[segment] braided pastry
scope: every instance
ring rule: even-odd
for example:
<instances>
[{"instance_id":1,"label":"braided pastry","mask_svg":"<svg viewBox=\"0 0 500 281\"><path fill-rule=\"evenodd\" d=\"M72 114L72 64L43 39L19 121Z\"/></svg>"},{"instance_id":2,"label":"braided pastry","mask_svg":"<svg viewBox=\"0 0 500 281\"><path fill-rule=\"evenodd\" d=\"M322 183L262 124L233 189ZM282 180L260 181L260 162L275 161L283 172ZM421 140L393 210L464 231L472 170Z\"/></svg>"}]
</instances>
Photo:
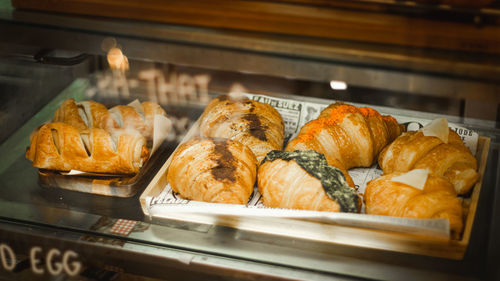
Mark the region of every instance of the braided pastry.
<instances>
[{"instance_id":1,"label":"braided pastry","mask_svg":"<svg viewBox=\"0 0 500 281\"><path fill-rule=\"evenodd\" d=\"M324 155L311 150L307 151L273 151L269 152L258 169L258 188L263 197L264 205L270 207L300 209L321 211L340 212L360 212L361 201L353 188L347 185L343 173L338 169L327 165Z\"/></svg>"},{"instance_id":2,"label":"braided pastry","mask_svg":"<svg viewBox=\"0 0 500 281\"><path fill-rule=\"evenodd\" d=\"M200 134L204 137L214 137L227 138L238 141L249 147L255 155L259 162L263 159L268 152L272 150L280 150L283 148L284 134L284 126L282 118L279 112L270 105L245 98L232 98L228 95L223 95L211 101L205 109L200 119Z\"/></svg>"},{"instance_id":3,"label":"braided pastry","mask_svg":"<svg viewBox=\"0 0 500 281\"><path fill-rule=\"evenodd\" d=\"M153 138L154 115L159 115L167 116L165 112L158 104L151 102L143 102L136 108L131 106L121 105L116 106L108 110L104 105L94 101L89 101L77 102L73 99L66 99L55 113L53 121L67 123L75 127L79 130L85 130L91 128L100 128L110 132L119 129L133 129L137 130L149 140Z\"/></svg>"},{"instance_id":4,"label":"braided pastry","mask_svg":"<svg viewBox=\"0 0 500 281\"><path fill-rule=\"evenodd\" d=\"M403 127L399 125L393 117L380 115L376 110L366 107L356 107L351 105L340 103L335 103L324 109L316 120L312 120L303 126L296 137L289 142L286 148L287 151L300 150L313 150L325 155L327 161L329 165L339 168L344 174L349 185L354 186L352 179L347 172L348 169L355 167L369 167L373 162L375 158L382 149L403 131Z\"/></svg>"},{"instance_id":5,"label":"braided pastry","mask_svg":"<svg viewBox=\"0 0 500 281\"><path fill-rule=\"evenodd\" d=\"M195 138L178 147L176 151L172 156L172 161L168 169L167 178L174 192L178 192L184 198L193 200L217 203L240 204L246 204L252 194L257 172L257 162L255 157L251 150L246 146L236 141L225 139L219 139L207 138L203 139Z\"/></svg>"},{"instance_id":6,"label":"braided pastry","mask_svg":"<svg viewBox=\"0 0 500 281\"><path fill-rule=\"evenodd\" d=\"M117 131L111 134L102 129L94 128L81 131L71 125L64 123L49 123L42 126L31 135L30 140L30 145L27 149L26 153L26 157L33 162L33 166L38 168L63 171L76 170L87 172L119 174L130 174L137 173L148 157L148 151L145 138L136 131L125 130Z\"/></svg>"},{"instance_id":7,"label":"braided pastry","mask_svg":"<svg viewBox=\"0 0 500 281\"><path fill-rule=\"evenodd\" d=\"M471 189L479 177L477 171L477 161L468 148L466 147L458 134L452 130L446 127L449 133L445 141L435 136L425 136L422 130L414 132L408 132L403 134L381 152L378 159L379 164L386 175L395 172L406 172L412 169L426 169L433 174L437 176L442 176L449 180L454 187L457 194L465 194Z\"/></svg>"},{"instance_id":8,"label":"braided pastry","mask_svg":"<svg viewBox=\"0 0 500 281\"><path fill-rule=\"evenodd\" d=\"M395 178L404 174L400 172L384 175L369 182L366 187L364 195L365 205L365 211L368 214L414 218L441 218L448 219L450 223L450 228L456 235L460 233L463 227L462 216L463 211L460 199L456 197L455 191L452 185L444 179L429 173L422 190L399 181L395 181Z\"/></svg>"}]
</instances>

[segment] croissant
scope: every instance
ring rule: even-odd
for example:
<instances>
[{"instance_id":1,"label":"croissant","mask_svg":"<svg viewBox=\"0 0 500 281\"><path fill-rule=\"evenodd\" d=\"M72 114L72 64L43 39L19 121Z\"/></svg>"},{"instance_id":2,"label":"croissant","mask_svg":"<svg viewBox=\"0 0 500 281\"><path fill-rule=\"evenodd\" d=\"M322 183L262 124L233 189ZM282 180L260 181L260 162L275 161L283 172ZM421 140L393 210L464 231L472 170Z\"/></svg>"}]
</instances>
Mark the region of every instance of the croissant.
<instances>
[{"instance_id":1,"label":"croissant","mask_svg":"<svg viewBox=\"0 0 500 281\"><path fill-rule=\"evenodd\" d=\"M205 139L195 138L178 147L176 151L172 156L172 161L168 169L167 178L174 192L180 193L182 197L193 200L217 203L240 204L246 204L251 196L256 179L257 167L257 161L251 150L246 146L236 141L225 139L203 138Z\"/></svg>"},{"instance_id":2,"label":"croissant","mask_svg":"<svg viewBox=\"0 0 500 281\"><path fill-rule=\"evenodd\" d=\"M401 182L393 181L392 179L404 173L396 172L391 174L385 175L368 182L364 194L365 208L366 214L414 218L441 218L448 219L450 223L450 229L454 234L459 234L463 228L462 215L463 210L460 199L456 195L454 188L448 181L441 177L429 174L422 190Z\"/></svg>"},{"instance_id":3,"label":"croissant","mask_svg":"<svg viewBox=\"0 0 500 281\"><path fill-rule=\"evenodd\" d=\"M63 171L76 170L87 172L119 174L128 174L137 173L148 157L149 152L146 146L146 139L135 131L120 130L110 134L103 129L93 128L81 131L71 125L64 123L49 123L42 126L31 135L30 140L30 145L27 149L26 153L26 157L33 162L33 166L38 168Z\"/></svg>"},{"instance_id":4,"label":"croissant","mask_svg":"<svg viewBox=\"0 0 500 281\"><path fill-rule=\"evenodd\" d=\"M119 129L133 129L137 130L149 140L151 140L153 136L154 116L158 114L166 116L165 111L158 104L151 102L142 102L138 109L131 106L119 105L108 110L104 105L94 101L89 101L77 102L73 99L66 99L56 111L54 116L53 121L67 123L75 127L79 130L85 130L91 128L100 128L110 132Z\"/></svg>"},{"instance_id":5,"label":"croissant","mask_svg":"<svg viewBox=\"0 0 500 281\"><path fill-rule=\"evenodd\" d=\"M298 209L337 212L360 212L361 201L355 190L348 185L342 172L337 168L328 165L324 156L312 150L304 151L277 151L273 150L267 154L258 170L258 188L263 197L264 205L270 207Z\"/></svg>"},{"instance_id":6,"label":"croissant","mask_svg":"<svg viewBox=\"0 0 500 281\"><path fill-rule=\"evenodd\" d=\"M449 128L449 131L447 144L439 138L434 136L425 136L422 131L411 132L407 132L399 137L381 152L378 159L379 164L385 174L396 172L406 172L412 169L426 169L433 174L437 176L442 176L449 180L454 187L457 194L465 194L471 189L479 177L477 171L477 161L470 151L464 144L459 135Z\"/></svg>"},{"instance_id":7,"label":"croissant","mask_svg":"<svg viewBox=\"0 0 500 281\"><path fill-rule=\"evenodd\" d=\"M296 137L289 142L286 148L287 151L300 150L313 150L325 155L327 161L329 165L339 168L344 174L349 185L354 186L352 179L347 172L348 169L355 167L367 167L371 166L375 158L382 149L399 135L404 129L393 117L380 115L376 110L366 107L356 107L351 105L340 103L336 103L330 105L321 112L318 118L309 122L303 126Z\"/></svg>"},{"instance_id":8,"label":"croissant","mask_svg":"<svg viewBox=\"0 0 500 281\"><path fill-rule=\"evenodd\" d=\"M279 112L270 105L245 98L232 98L228 95L223 95L213 100L208 104L200 118L200 134L204 137L216 137L227 138L238 141L250 147L259 162L263 159L268 152L272 150L280 150L283 148L284 134L284 126L282 118Z\"/></svg>"}]
</instances>

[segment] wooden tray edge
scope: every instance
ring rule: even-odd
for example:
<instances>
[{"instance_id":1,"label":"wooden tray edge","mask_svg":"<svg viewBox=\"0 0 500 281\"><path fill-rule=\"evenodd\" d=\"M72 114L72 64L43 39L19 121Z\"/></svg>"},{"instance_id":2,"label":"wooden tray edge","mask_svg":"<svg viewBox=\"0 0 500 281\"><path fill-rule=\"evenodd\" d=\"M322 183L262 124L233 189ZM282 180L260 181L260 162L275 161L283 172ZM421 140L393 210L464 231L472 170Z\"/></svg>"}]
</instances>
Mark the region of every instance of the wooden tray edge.
<instances>
[{"instance_id":1,"label":"wooden tray edge","mask_svg":"<svg viewBox=\"0 0 500 281\"><path fill-rule=\"evenodd\" d=\"M487 137L480 136L478 140L478 150L477 148L476 158L479 164L478 171L479 175L479 179L473 188L473 192L471 196L471 202L469 208L462 238L459 243L466 247L468 244L473 225L480 193L482 186L488 155L491 139Z\"/></svg>"},{"instance_id":2,"label":"wooden tray edge","mask_svg":"<svg viewBox=\"0 0 500 281\"><path fill-rule=\"evenodd\" d=\"M336 234L327 237L316 234L316 236L291 234L286 227L276 227L266 222L266 228L262 228L264 220L252 219L240 219L232 217L215 216L212 223L237 228L243 230L283 236L350 246L360 248L365 248L422 255L459 260L464 257L469 241L480 191L487 161L490 138L479 136L476 157L479 164L478 171L480 177L474 188L471 198L471 203L465 224L464 231L460 240L445 239L394 232L321 223L301 221L308 230L316 228L320 231L327 228ZM168 182L166 175L173 153L172 154L140 196L140 205L145 215L151 217L147 205L147 197L153 197L159 195ZM181 142L183 143L199 133L199 118L193 125ZM207 223L207 218L194 219L190 217L187 221L198 223ZM170 217L160 217L160 219L182 220L177 214ZM261 224L251 225L256 222Z\"/></svg>"}]
</instances>

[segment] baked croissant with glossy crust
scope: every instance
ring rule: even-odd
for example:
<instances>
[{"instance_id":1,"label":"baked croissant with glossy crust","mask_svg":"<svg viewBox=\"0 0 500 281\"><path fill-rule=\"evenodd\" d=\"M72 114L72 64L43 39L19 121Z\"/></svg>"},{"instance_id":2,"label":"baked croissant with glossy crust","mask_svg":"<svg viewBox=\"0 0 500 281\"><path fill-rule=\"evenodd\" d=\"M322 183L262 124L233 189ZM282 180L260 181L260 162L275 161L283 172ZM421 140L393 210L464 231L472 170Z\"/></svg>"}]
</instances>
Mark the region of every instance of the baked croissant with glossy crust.
<instances>
[{"instance_id":1,"label":"baked croissant with glossy crust","mask_svg":"<svg viewBox=\"0 0 500 281\"><path fill-rule=\"evenodd\" d=\"M350 186L355 185L346 170L355 167L370 167L378 154L384 147L401 134L404 129L393 117L380 115L376 110L366 107L356 107L351 105L340 103L336 103L329 106L322 111L318 118L309 122L302 127L297 136L289 142L286 148L287 151L300 150L313 150L325 155L328 164L342 170Z\"/></svg>"},{"instance_id":2,"label":"baked croissant with glossy crust","mask_svg":"<svg viewBox=\"0 0 500 281\"><path fill-rule=\"evenodd\" d=\"M368 182L364 193L365 209L367 214L414 218L441 218L448 219L450 223L450 230L456 234L460 233L463 227L462 214L463 210L461 200L457 197L453 186L445 179L441 177L429 174L425 183L423 190L416 188L404 183L392 181L393 178L399 176L404 173L396 172L391 174L385 175Z\"/></svg>"},{"instance_id":3,"label":"baked croissant with glossy crust","mask_svg":"<svg viewBox=\"0 0 500 281\"><path fill-rule=\"evenodd\" d=\"M80 131L71 125L64 123L49 123L42 126L31 135L30 140L30 145L27 149L26 153L26 157L33 162L33 166L38 168L63 171L76 170L87 172L119 174L130 174L137 173L148 157L149 152L146 146L146 139L136 131L120 130L111 134L102 129L94 128Z\"/></svg>"},{"instance_id":4,"label":"baked croissant with glossy crust","mask_svg":"<svg viewBox=\"0 0 500 281\"><path fill-rule=\"evenodd\" d=\"M240 98L233 98L228 95L223 95L213 100L208 104L200 118L200 134L204 137L214 137L227 138L238 141L250 147L259 162L263 159L268 152L272 150L280 150L283 148L284 134L284 126L282 118L279 112L270 105L242 97Z\"/></svg>"},{"instance_id":5,"label":"baked croissant with glossy crust","mask_svg":"<svg viewBox=\"0 0 500 281\"><path fill-rule=\"evenodd\" d=\"M306 151L271 151L264 159L258 170L258 188L263 197L264 205L269 207L299 209L336 212L360 212L361 201L353 187L348 186L343 173L338 169L328 165L324 156L312 150Z\"/></svg>"},{"instance_id":6,"label":"baked croissant with glossy crust","mask_svg":"<svg viewBox=\"0 0 500 281\"><path fill-rule=\"evenodd\" d=\"M148 102L142 102L138 109L131 106L121 105L116 106L108 110L104 105L94 101L89 101L77 102L73 99L66 99L55 113L53 121L67 123L75 127L79 130L85 130L91 128L100 128L110 132L120 129L133 129L137 130L149 140L151 140L153 136L154 116L157 114L166 116L165 112L158 103Z\"/></svg>"},{"instance_id":7,"label":"baked croissant with glossy crust","mask_svg":"<svg viewBox=\"0 0 500 281\"><path fill-rule=\"evenodd\" d=\"M380 166L385 174L396 172L406 172L413 169L426 169L433 174L437 176L443 176L451 182L458 194L465 194L471 189L479 177L477 171L477 161L470 151L464 144L459 135L450 128L447 143L443 142L440 138L433 136L425 136L422 131L407 132L400 136L380 153L378 161Z\"/></svg>"},{"instance_id":8,"label":"baked croissant with glossy crust","mask_svg":"<svg viewBox=\"0 0 500 281\"><path fill-rule=\"evenodd\" d=\"M180 193L182 197L193 200L217 203L238 204L246 204L251 196L256 178L257 168L257 161L251 150L246 146L236 141L225 139L203 138L205 139L195 138L177 147L178 148L172 156L172 161L168 169L167 179L171 186L174 192Z\"/></svg>"}]
</instances>

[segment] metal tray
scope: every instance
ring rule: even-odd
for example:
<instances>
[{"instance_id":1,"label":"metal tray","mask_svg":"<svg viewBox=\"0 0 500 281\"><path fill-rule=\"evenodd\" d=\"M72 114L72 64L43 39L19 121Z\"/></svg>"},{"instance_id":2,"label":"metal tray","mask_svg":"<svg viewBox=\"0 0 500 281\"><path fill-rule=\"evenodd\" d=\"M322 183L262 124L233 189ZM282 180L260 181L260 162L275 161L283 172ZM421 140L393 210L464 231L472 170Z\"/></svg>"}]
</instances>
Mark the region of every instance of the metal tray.
<instances>
[{"instance_id":1,"label":"metal tray","mask_svg":"<svg viewBox=\"0 0 500 281\"><path fill-rule=\"evenodd\" d=\"M149 182L171 153L176 147L177 143L172 141L164 141L136 175L126 176L66 176L54 171L39 169L38 174L39 182L41 186L51 188L56 188L100 195L119 197L132 197L139 191L145 188ZM14 134L0 146L3 159L0 164L0 173L4 172L14 163L24 156L26 149L29 145L29 137L32 131L40 125L51 119L55 111L63 101L69 98L73 98L78 101L87 99L86 90L91 85L88 79L79 79L74 81L71 85L59 94L50 102L37 113ZM29 162L29 160L24 159L24 162Z\"/></svg>"},{"instance_id":2,"label":"metal tray","mask_svg":"<svg viewBox=\"0 0 500 281\"><path fill-rule=\"evenodd\" d=\"M164 142L147 161L137 174L129 176L77 176L63 175L57 172L48 170L40 169L38 171L40 184L45 187L56 188L108 196L123 197L132 197L140 190L147 186L149 182L169 156L176 144Z\"/></svg>"}]
</instances>

